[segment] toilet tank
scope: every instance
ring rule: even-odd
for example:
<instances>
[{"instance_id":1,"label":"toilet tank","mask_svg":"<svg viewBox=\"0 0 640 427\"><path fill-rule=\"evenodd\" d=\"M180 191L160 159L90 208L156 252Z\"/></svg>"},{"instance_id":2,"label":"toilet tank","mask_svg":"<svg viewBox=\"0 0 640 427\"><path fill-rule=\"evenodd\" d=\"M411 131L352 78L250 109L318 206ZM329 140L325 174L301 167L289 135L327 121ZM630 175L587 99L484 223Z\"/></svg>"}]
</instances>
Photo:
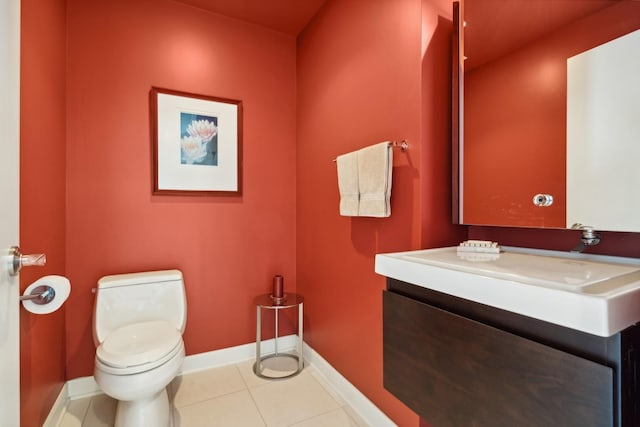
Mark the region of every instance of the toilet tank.
<instances>
[{"instance_id":1,"label":"toilet tank","mask_svg":"<svg viewBox=\"0 0 640 427\"><path fill-rule=\"evenodd\" d=\"M159 320L165 320L172 324L182 333L186 325L186 299L182 273L178 270L165 270L137 273L105 276L99 280L94 304L93 323L93 336L96 346L103 342L110 332L125 325L146 321Z\"/></svg>"}]
</instances>

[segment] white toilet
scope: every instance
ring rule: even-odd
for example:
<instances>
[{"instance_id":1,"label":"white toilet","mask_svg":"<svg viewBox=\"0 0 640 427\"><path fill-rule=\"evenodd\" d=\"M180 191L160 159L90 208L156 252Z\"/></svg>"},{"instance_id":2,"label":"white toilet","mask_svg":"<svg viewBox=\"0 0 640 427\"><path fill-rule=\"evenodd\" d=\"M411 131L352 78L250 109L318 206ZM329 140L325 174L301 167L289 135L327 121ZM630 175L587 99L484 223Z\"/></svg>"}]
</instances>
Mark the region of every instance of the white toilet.
<instances>
[{"instance_id":1,"label":"white toilet","mask_svg":"<svg viewBox=\"0 0 640 427\"><path fill-rule=\"evenodd\" d=\"M104 393L118 400L115 427L151 426L158 427L170 427L173 423L166 387L178 374L185 356L185 351L182 336L186 323L186 300L182 275L177 269L139 273L105 276L99 280L94 307L93 325L94 341L97 348L95 361L94 378Z\"/></svg>"}]
</instances>

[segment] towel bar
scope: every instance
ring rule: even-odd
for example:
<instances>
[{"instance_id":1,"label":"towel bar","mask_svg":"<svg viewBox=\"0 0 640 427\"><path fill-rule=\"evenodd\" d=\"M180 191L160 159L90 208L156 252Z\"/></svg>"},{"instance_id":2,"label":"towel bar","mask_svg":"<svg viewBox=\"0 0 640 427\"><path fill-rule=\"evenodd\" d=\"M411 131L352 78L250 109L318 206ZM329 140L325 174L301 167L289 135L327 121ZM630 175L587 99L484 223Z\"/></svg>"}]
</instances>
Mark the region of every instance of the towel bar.
<instances>
[{"instance_id":1,"label":"towel bar","mask_svg":"<svg viewBox=\"0 0 640 427\"><path fill-rule=\"evenodd\" d=\"M408 142L405 140L400 141L402 142L392 141L387 144L393 148L400 148L402 152L406 152L408 149ZM331 161L336 162L337 159L334 159Z\"/></svg>"}]
</instances>

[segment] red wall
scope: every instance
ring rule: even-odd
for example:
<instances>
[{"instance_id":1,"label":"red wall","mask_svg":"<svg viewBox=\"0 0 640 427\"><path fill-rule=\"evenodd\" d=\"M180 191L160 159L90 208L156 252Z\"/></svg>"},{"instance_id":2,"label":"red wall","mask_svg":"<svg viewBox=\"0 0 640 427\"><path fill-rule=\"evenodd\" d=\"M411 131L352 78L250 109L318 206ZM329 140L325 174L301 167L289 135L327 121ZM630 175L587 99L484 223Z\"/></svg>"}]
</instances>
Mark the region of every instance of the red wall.
<instances>
[{"instance_id":1,"label":"red wall","mask_svg":"<svg viewBox=\"0 0 640 427\"><path fill-rule=\"evenodd\" d=\"M362 1L328 2L298 39L298 126L297 259L298 289L305 297L305 340L342 374L399 425L418 425L418 417L382 388L382 319L381 295L386 279L374 273L375 253L407 250L437 241L441 244L457 244L450 221L449 98L450 81L448 72L451 2L428 1L410 0L385 0L376 2L376 8ZM388 218L353 218L340 216L335 157L340 154L389 139L410 141L408 153L394 152L392 215ZM449 22L438 21L438 14L449 17ZM423 25L426 39L422 47ZM422 58L423 46L427 54Z\"/></svg>"},{"instance_id":2,"label":"red wall","mask_svg":"<svg viewBox=\"0 0 640 427\"><path fill-rule=\"evenodd\" d=\"M27 252L45 251L50 256L46 269L24 271L22 287L44 274L66 274L72 281L72 294L65 309L48 316L22 315L22 425L41 425L65 377L69 379L92 374L94 352L91 329L94 286L101 275L161 268L181 268L185 274L189 316L185 338L189 355L255 341L255 312L251 301L256 294L268 292L273 274L284 274L287 291L299 290L305 297L305 338L313 347L399 425L417 425L418 417L382 388L381 294L385 279L373 273L375 253L457 244L466 237L466 228L451 226L449 62L451 5L449 0L380 0L374 9L356 0L330 1L300 38L297 48L293 37L168 1L136 0L69 0L66 15L64 0L35 6L34 0L23 0L21 204L21 244ZM148 93L151 85L242 100L244 106L243 195L239 197L179 197L151 195L151 145L149 133ZM381 140L406 138L411 145L408 154L395 153L391 218L340 218L334 156ZM577 240L577 233L569 231L470 227L469 238L495 238L505 244L563 249ZM639 233L605 233L601 252L640 257ZM65 18L68 24L67 52L65 48Z\"/></svg>"},{"instance_id":3,"label":"red wall","mask_svg":"<svg viewBox=\"0 0 640 427\"><path fill-rule=\"evenodd\" d=\"M295 186L295 41L294 37L169 1L147 0L68 0L68 18L67 273L75 288L67 304L67 378L92 375L95 351L92 339L93 288L102 275L178 267L184 274L188 305L188 319L184 338L188 355L255 341L255 310L252 297L270 290L272 275L284 274L286 290L295 291ZM244 105L243 148L243 192L241 197L213 196L204 197L152 196L151 147L149 117L149 91L152 86L240 100Z\"/></svg>"},{"instance_id":4,"label":"red wall","mask_svg":"<svg viewBox=\"0 0 640 427\"><path fill-rule=\"evenodd\" d=\"M65 61L66 13L65 0L41 2L37 0L21 0L21 81L20 216L20 246L24 253L47 253L46 267L34 267L23 270L20 275L22 290L42 276L52 274L65 275ZM33 315L22 308L20 313L21 425L27 427L42 425L65 380L64 344L65 340L65 307L49 315Z\"/></svg>"},{"instance_id":5,"label":"red wall","mask_svg":"<svg viewBox=\"0 0 640 427\"><path fill-rule=\"evenodd\" d=\"M637 29L640 24L640 6L634 2L618 2L556 31L513 53L469 71L465 72L465 85L464 222L468 224L497 224L517 226L566 228L566 191L565 187L566 143L566 62L568 58ZM554 195L554 205L544 208L535 207L530 200L536 193L545 193Z\"/></svg>"}]
</instances>

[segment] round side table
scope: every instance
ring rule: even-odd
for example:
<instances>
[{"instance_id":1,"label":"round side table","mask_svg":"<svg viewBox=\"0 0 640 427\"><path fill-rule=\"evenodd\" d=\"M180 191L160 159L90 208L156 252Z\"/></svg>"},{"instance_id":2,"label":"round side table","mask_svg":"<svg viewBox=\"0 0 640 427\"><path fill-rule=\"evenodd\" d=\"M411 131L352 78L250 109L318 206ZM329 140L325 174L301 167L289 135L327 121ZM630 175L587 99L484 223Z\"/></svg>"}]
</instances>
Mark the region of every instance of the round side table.
<instances>
[{"instance_id":1,"label":"round side table","mask_svg":"<svg viewBox=\"0 0 640 427\"><path fill-rule=\"evenodd\" d=\"M270 294L260 295L253 300L257 307L256 328L256 361L253 367L254 373L259 377L269 379L284 379L289 378L298 374L302 371L304 365L303 358L303 297L299 295L290 293L286 293L283 299L274 299ZM279 310L298 308L298 330L296 346L296 354L286 353L280 353L278 348L279 326ZM273 354L261 355L261 319L263 310L275 310L275 336L274 340L275 350ZM294 358L297 362L297 369L288 375L280 376L272 376L268 375L263 372L262 362L266 359L275 358Z\"/></svg>"}]
</instances>

